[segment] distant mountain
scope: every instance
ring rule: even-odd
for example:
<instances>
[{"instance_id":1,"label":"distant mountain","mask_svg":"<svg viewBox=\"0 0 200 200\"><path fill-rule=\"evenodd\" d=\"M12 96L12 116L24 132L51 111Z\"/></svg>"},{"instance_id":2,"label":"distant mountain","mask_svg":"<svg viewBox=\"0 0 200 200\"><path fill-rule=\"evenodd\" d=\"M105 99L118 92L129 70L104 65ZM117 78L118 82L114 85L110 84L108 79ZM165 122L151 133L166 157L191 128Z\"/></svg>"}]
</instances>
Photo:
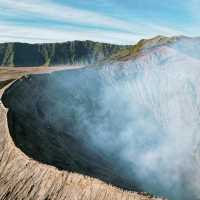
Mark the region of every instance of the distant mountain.
<instances>
[{"instance_id":1,"label":"distant mountain","mask_svg":"<svg viewBox=\"0 0 200 200\"><path fill-rule=\"evenodd\" d=\"M39 66L47 66L70 65L81 65L101 63L101 64L113 62L118 61L124 61L137 58L142 53L148 52L158 47L163 47L163 46L172 48L182 53L190 56L194 58L200 59L200 38L198 37L195 38L183 36L166 37L164 36L157 36L150 39L143 39L134 45L116 45L112 44L95 42L91 41L76 41L61 43L28 44L26 43L4 43L0 44L0 66L26 67Z\"/></svg>"},{"instance_id":2,"label":"distant mountain","mask_svg":"<svg viewBox=\"0 0 200 200\"><path fill-rule=\"evenodd\" d=\"M27 67L34 66L45 66L66 65L77 65L90 64L95 63L103 59L107 58L114 53L120 50L127 48L128 46L115 45L111 44L103 43L88 41L71 41L73 42L57 43L38 44L16 43L4 43L0 44L0 66L8 66L17 67L22 66L20 67L27 66Z\"/></svg>"},{"instance_id":3,"label":"distant mountain","mask_svg":"<svg viewBox=\"0 0 200 200\"><path fill-rule=\"evenodd\" d=\"M141 55L141 53L149 52L158 47L163 47L163 46L172 48L182 53L192 57L195 58L200 59L200 39L199 37L195 37L177 36L172 37L160 36L160 35L150 39L144 39L140 40L137 44L133 45L121 50L116 53L113 54L110 59L113 61L124 61L137 58L137 57Z\"/></svg>"}]
</instances>

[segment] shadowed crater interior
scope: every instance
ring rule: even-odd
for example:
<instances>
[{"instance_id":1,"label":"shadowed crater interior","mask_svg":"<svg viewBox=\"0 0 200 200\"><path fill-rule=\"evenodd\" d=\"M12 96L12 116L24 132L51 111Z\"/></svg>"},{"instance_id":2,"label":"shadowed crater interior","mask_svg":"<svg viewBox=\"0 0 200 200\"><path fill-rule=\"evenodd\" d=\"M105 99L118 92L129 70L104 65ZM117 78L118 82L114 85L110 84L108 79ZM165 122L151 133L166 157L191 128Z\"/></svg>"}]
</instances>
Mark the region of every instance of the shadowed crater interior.
<instances>
[{"instance_id":1,"label":"shadowed crater interior","mask_svg":"<svg viewBox=\"0 0 200 200\"><path fill-rule=\"evenodd\" d=\"M17 81L5 91L2 100L5 106L9 108L8 117L9 128L12 137L16 145L26 154L34 159L46 164L52 165L62 170L66 170L83 174L98 178L108 183L127 189L132 189L136 190L136 187L128 175L126 167L126 171L121 164L120 158L117 151L110 150L106 151L94 142L95 134L98 134L101 122L106 120L108 126L113 116L105 112L101 112L101 97L105 83L97 71L88 69L83 70L79 70L69 70L65 72L58 72L50 74L36 75L26 76ZM119 127L108 127L105 129L116 129ZM96 128L95 124L98 124ZM104 141L109 143L110 141Z\"/></svg>"}]
</instances>

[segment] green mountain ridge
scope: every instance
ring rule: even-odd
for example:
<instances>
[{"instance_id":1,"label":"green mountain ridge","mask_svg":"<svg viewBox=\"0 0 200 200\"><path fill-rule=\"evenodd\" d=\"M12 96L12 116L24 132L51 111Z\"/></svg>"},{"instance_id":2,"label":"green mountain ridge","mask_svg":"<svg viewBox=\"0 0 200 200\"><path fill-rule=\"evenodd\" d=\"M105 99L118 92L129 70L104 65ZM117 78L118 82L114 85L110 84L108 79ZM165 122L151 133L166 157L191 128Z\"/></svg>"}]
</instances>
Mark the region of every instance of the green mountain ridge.
<instances>
[{"instance_id":1,"label":"green mountain ridge","mask_svg":"<svg viewBox=\"0 0 200 200\"><path fill-rule=\"evenodd\" d=\"M77 65L92 64L109 57L109 56L118 51L128 47L127 45L118 45L103 43L88 41L71 41L73 42L55 43L34 44L22 43L0 43L0 66L19 67L47 66L70 65Z\"/></svg>"}]
</instances>

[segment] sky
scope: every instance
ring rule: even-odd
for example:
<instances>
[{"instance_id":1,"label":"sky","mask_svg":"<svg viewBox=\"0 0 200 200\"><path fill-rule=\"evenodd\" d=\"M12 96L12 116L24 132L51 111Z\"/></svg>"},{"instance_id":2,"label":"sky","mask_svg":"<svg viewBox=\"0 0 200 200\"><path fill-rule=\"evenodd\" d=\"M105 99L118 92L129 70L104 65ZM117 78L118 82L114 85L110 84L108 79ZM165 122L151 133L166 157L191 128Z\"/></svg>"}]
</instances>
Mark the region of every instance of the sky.
<instances>
[{"instance_id":1,"label":"sky","mask_svg":"<svg viewBox=\"0 0 200 200\"><path fill-rule=\"evenodd\" d=\"M89 40L119 44L132 44L143 38L150 38L159 35L173 36L174 35L200 36L200 0L0 0L0 42L24 42L33 43L56 42L60 42L76 40Z\"/></svg>"}]
</instances>

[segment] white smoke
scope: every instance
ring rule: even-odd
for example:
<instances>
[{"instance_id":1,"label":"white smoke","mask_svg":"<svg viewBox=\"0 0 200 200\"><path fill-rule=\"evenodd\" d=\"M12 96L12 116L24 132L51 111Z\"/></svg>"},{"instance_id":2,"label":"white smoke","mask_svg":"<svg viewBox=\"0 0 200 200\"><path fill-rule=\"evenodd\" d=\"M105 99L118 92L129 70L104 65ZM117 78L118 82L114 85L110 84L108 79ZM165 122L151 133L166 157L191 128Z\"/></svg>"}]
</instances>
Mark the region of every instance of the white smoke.
<instances>
[{"instance_id":1,"label":"white smoke","mask_svg":"<svg viewBox=\"0 0 200 200\"><path fill-rule=\"evenodd\" d=\"M199 156L200 143L200 61L180 52L179 50L168 47L161 47L149 52L145 52L136 60L104 66L99 72L104 82L104 86L99 96L98 101L99 109L95 109L95 113L90 118L83 112L80 118L80 124L83 124L93 144L107 153L119 155L122 165L127 171L127 175L132 176L133 182L137 183L144 191L178 200L188 199L195 199L200 196L200 154Z\"/></svg>"}]
</instances>

